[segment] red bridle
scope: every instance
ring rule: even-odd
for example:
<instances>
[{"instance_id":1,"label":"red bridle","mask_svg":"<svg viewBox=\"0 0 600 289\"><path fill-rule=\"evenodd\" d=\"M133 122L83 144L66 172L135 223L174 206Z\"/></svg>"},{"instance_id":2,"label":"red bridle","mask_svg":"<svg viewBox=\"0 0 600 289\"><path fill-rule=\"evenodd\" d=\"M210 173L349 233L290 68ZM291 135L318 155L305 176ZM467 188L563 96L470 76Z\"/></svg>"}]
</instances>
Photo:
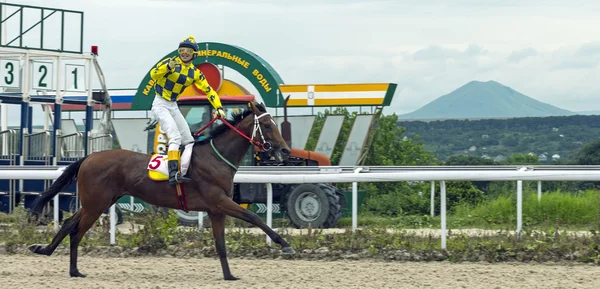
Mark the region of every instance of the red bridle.
<instances>
[{"instance_id":1,"label":"red bridle","mask_svg":"<svg viewBox=\"0 0 600 289\"><path fill-rule=\"evenodd\" d=\"M265 151L268 151L272 149L272 146L270 142L265 141L262 131L260 127L259 119L266 115L271 115L268 113L264 113L259 116L254 115L254 127L252 137L249 137L242 132L237 128L232 125L224 118L219 115L213 119L194 134L194 137L198 137L202 132L218 119L219 119L237 133L245 138L250 141L253 145L258 147ZM254 140L257 130L262 140L262 143L258 141Z\"/></svg>"}]
</instances>

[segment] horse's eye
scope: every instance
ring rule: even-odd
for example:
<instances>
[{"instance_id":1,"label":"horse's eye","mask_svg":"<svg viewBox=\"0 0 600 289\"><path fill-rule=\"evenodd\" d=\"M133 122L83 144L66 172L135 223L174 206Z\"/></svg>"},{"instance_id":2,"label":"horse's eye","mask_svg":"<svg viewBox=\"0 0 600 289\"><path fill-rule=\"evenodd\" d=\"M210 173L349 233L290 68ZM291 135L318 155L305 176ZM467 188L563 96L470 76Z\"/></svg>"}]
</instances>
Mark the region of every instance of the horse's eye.
<instances>
[{"instance_id":1,"label":"horse's eye","mask_svg":"<svg viewBox=\"0 0 600 289\"><path fill-rule=\"evenodd\" d=\"M266 124L264 125L266 129L269 129L270 128L270 124Z\"/></svg>"}]
</instances>

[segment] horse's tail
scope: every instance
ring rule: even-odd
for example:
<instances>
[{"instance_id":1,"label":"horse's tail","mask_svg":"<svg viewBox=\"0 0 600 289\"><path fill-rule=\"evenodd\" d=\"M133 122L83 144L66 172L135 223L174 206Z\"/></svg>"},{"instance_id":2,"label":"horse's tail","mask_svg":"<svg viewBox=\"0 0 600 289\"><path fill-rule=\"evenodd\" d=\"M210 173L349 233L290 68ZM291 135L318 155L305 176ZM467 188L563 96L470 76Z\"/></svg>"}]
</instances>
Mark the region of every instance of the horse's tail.
<instances>
[{"instance_id":1,"label":"horse's tail","mask_svg":"<svg viewBox=\"0 0 600 289\"><path fill-rule=\"evenodd\" d=\"M88 157L86 156L69 165L59 177L52 185L49 189L41 194L34 202L32 206L32 211L36 213L41 214L44 206L64 188L77 180L78 171L83 161Z\"/></svg>"}]
</instances>

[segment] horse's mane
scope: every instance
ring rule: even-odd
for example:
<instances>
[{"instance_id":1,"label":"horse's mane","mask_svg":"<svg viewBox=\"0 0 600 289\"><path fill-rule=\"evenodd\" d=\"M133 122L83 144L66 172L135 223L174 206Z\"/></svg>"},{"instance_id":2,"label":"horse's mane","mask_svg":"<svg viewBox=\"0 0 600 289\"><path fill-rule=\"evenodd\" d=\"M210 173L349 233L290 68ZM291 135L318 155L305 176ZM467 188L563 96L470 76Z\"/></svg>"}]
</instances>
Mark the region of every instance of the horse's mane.
<instances>
[{"instance_id":1,"label":"horse's mane","mask_svg":"<svg viewBox=\"0 0 600 289\"><path fill-rule=\"evenodd\" d=\"M203 140L196 141L196 143L203 144L208 142L212 139L214 139L225 132L231 129L227 124L223 123L217 126L213 129L208 128L207 130L210 130L208 137L201 139ZM235 126L241 122L244 118L253 113L252 108L248 108L232 114L232 118L226 120L231 125ZM260 112L266 112L264 105L260 104L254 104Z\"/></svg>"}]
</instances>

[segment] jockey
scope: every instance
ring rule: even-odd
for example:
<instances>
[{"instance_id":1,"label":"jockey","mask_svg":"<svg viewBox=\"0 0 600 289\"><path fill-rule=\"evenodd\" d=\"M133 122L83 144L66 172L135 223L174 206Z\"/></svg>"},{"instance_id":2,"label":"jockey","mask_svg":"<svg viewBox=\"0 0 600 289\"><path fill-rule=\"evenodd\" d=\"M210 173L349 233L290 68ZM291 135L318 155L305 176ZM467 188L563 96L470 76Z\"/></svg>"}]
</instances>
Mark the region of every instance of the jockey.
<instances>
[{"instance_id":1,"label":"jockey","mask_svg":"<svg viewBox=\"0 0 600 289\"><path fill-rule=\"evenodd\" d=\"M184 177L189 163L194 142L190 129L177 104L180 94L189 86L194 84L206 94L209 101L216 110L216 114L226 118L218 94L211 88L202 72L191 63L199 49L197 44L193 37L189 36L179 43L178 56L161 60L150 72L151 77L155 82L156 95L152 104L152 112L169 139L168 156L169 184L174 186L178 183L191 181L191 179ZM184 156L180 155L180 147L183 143L185 147ZM180 162L186 166L180 170Z\"/></svg>"}]
</instances>

